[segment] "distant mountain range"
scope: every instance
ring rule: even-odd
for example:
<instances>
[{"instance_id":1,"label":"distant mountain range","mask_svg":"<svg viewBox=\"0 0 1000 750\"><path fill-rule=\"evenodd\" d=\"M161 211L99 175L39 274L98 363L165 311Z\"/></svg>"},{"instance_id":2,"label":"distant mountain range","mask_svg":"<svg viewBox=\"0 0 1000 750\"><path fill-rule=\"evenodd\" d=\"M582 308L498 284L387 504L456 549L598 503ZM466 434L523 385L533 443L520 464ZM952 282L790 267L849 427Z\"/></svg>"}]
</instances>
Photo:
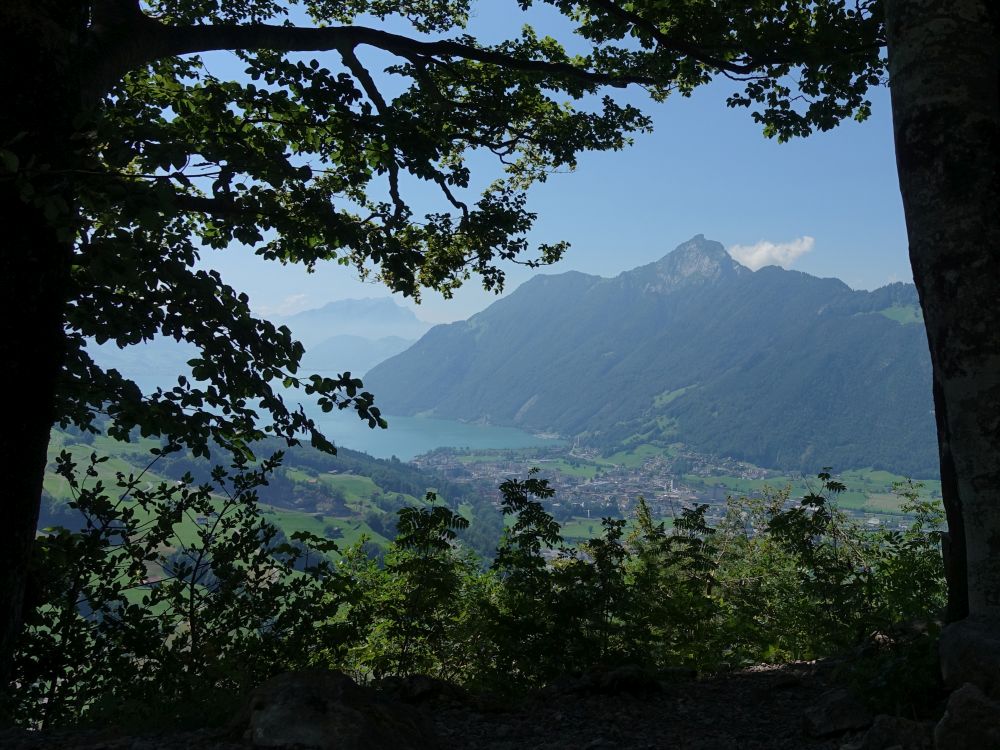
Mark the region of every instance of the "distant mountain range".
<instances>
[{"instance_id":1,"label":"distant mountain range","mask_svg":"<svg viewBox=\"0 0 1000 750\"><path fill-rule=\"evenodd\" d=\"M302 372L329 375L349 371L355 375L362 375L377 363L404 350L432 326L418 319L412 311L399 305L389 297L379 298L337 300L317 308L286 316L274 316L271 321L278 325L287 325L307 349L302 364ZM105 368L113 368L132 378L146 393L158 387L173 387L179 374L189 375L190 369L185 362L196 356L195 346L162 338L120 350L114 343L91 347L95 360Z\"/></svg>"},{"instance_id":2,"label":"distant mountain range","mask_svg":"<svg viewBox=\"0 0 1000 750\"><path fill-rule=\"evenodd\" d=\"M347 371L357 375L363 375L378 363L403 351L414 343L414 339L406 339L395 336L390 336L374 339L345 334L331 336L315 345L308 347L302 361L302 369L310 373L317 373L329 376Z\"/></svg>"},{"instance_id":3,"label":"distant mountain range","mask_svg":"<svg viewBox=\"0 0 1000 750\"><path fill-rule=\"evenodd\" d=\"M307 349L314 348L335 336L346 335L373 340L389 337L415 341L430 328L431 324L422 321L409 309L397 304L390 296L381 298L347 299L330 302L320 307L285 316L271 316L272 322L279 325L287 325Z\"/></svg>"},{"instance_id":4,"label":"distant mountain range","mask_svg":"<svg viewBox=\"0 0 1000 750\"><path fill-rule=\"evenodd\" d=\"M403 351L428 330L432 325L418 319L410 309L402 307L389 297L377 298L337 300L320 307L288 316L273 318L274 323L288 326L307 349L302 362L303 371L330 374L348 371L356 375L362 375L379 362Z\"/></svg>"},{"instance_id":5,"label":"distant mountain range","mask_svg":"<svg viewBox=\"0 0 1000 750\"><path fill-rule=\"evenodd\" d=\"M609 279L574 272L536 277L469 320L435 327L410 348L372 368L364 382L386 414L417 414L558 432L608 450L641 443L664 444L682 442L700 450L745 459L763 466L812 472L825 465L843 468L874 466L918 477L935 476L937 465L929 357L915 287L896 283L871 292L853 290L837 279L824 279L771 266L753 272L733 260L721 245L698 235L658 261Z\"/></svg>"}]
</instances>

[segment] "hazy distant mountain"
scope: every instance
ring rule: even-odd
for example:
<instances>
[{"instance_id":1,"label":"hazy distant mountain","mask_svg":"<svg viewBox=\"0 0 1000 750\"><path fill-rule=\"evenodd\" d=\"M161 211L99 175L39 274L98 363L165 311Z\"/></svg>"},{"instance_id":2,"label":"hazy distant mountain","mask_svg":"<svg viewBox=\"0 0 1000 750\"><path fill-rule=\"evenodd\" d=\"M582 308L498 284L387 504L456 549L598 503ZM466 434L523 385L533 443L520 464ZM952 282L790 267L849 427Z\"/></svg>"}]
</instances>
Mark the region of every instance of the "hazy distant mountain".
<instances>
[{"instance_id":1,"label":"hazy distant mountain","mask_svg":"<svg viewBox=\"0 0 1000 750\"><path fill-rule=\"evenodd\" d=\"M414 339L407 339L396 336L389 336L375 339L343 334L332 336L308 349L302 361L302 369L307 372L331 375L348 371L357 376L362 376L375 365L403 351L414 343Z\"/></svg>"},{"instance_id":2,"label":"hazy distant mountain","mask_svg":"<svg viewBox=\"0 0 1000 750\"><path fill-rule=\"evenodd\" d=\"M409 340L416 340L432 326L418 318L410 309L398 305L391 297L378 298L350 299L333 301L321 307L300 312L293 315L272 318L274 323L287 325L308 350L335 336L348 335L372 340L388 337L396 337Z\"/></svg>"},{"instance_id":3,"label":"hazy distant mountain","mask_svg":"<svg viewBox=\"0 0 1000 750\"><path fill-rule=\"evenodd\" d=\"M360 376L377 363L404 350L430 328L430 324L418 319L412 311L397 304L390 297L380 298L339 300L289 316L275 316L272 321L278 325L287 325L305 346L307 351L302 363L303 371L333 374L347 371ZM162 338L122 350L111 344L91 347L95 360L106 368L114 368L136 381L144 391L175 385L177 374L190 374L186 362L198 354L192 345Z\"/></svg>"},{"instance_id":4,"label":"hazy distant mountain","mask_svg":"<svg viewBox=\"0 0 1000 750\"><path fill-rule=\"evenodd\" d=\"M111 342L102 345L90 344L87 349L96 362L105 369L115 369L135 382L147 394L159 387L169 388L177 384L177 376L181 374L190 376L190 369L186 363L197 355L197 349L193 345L162 337L153 340L121 349Z\"/></svg>"},{"instance_id":5,"label":"hazy distant mountain","mask_svg":"<svg viewBox=\"0 0 1000 750\"><path fill-rule=\"evenodd\" d=\"M404 415L416 413L555 431L607 447L639 442L683 442L703 450L743 458L765 466L813 471L826 464L838 467L877 466L916 476L933 476L937 466L927 345L913 285L894 284L872 292L854 291L837 279L822 279L772 266L752 272L732 259L720 244L698 235L659 261L607 279L575 272L534 278L469 320L435 327L411 348L373 368L364 381L385 413Z\"/></svg>"}]
</instances>

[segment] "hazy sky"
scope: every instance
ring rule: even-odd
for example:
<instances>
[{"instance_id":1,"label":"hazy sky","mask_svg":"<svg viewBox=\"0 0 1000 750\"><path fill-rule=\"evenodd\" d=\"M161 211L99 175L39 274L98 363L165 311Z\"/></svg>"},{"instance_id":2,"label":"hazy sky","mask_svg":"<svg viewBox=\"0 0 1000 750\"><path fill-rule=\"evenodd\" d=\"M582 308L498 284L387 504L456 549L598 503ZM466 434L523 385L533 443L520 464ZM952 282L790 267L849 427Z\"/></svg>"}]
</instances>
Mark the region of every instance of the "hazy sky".
<instances>
[{"instance_id":1,"label":"hazy sky","mask_svg":"<svg viewBox=\"0 0 1000 750\"><path fill-rule=\"evenodd\" d=\"M839 277L854 288L875 288L893 281L911 281L901 206L895 170L887 89L873 91L874 115L864 123L846 123L832 131L782 145L764 138L746 110L729 110L723 102L735 84L724 80L698 91L689 99L677 97L657 106L636 89L618 97L639 105L655 119L655 133L639 137L625 152L582 155L576 172L556 175L530 192L529 208L540 214L532 238L537 241L567 240L573 245L562 262L541 272L550 273L575 270L607 276L656 260L697 233L721 242L745 265L776 263L815 275ZM282 267L259 260L235 248L205 258L234 286L248 293L256 310L263 313L294 312L341 298L383 296L388 292L376 284L362 284L344 267L332 266L308 275L299 267ZM475 286L474 279L448 302L429 292L416 312L423 319L437 323L467 317L496 299ZM523 21L513 0L482 2L471 30L491 37L516 30ZM559 21L548 12L536 13L530 19L541 32L558 32ZM508 292L535 272L514 267L509 275ZM367 61L377 67L379 60L369 55Z\"/></svg>"}]
</instances>

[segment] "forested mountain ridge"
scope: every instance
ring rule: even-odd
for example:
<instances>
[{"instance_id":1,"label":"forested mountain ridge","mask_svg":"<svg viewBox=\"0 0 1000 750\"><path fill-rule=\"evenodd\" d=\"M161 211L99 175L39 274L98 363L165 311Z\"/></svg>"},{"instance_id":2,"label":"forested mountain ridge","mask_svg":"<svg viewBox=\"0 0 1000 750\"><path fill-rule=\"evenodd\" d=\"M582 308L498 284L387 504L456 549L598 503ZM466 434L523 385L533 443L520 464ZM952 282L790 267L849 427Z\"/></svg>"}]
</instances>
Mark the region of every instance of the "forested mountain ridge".
<instances>
[{"instance_id":1,"label":"forested mountain ridge","mask_svg":"<svg viewBox=\"0 0 1000 750\"><path fill-rule=\"evenodd\" d=\"M765 466L811 471L826 463L840 468L874 466L917 476L934 476L937 462L927 346L914 286L896 283L871 292L851 290L845 283L771 266L752 272L732 259L721 245L698 235L656 262L608 279L575 272L534 278L469 320L431 329L415 346L373 368L364 381L386 413L485 421L539 431L556 431L607 448L643 442L684 442L699 449L745 459Z\"/></svg>"}]
</instances>

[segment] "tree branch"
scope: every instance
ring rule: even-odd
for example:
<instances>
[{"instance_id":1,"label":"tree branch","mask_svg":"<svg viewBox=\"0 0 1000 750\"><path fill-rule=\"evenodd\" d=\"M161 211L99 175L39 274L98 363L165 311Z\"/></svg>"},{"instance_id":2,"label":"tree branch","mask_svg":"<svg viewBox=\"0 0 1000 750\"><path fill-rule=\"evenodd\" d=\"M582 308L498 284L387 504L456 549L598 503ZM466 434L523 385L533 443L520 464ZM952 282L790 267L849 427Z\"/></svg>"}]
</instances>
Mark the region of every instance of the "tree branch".
<instances>
[{"instance_id":1,"label":"tree branch","mask_svg":"<svg viewBox=\"0 0 1000 750\"><path fill-rule=\"evenodd\" d=\"M612 0L588 0L588 4L601 9L615 17L650 35L660 47L686 56L724 72L740 75L748 74L771 62L734 63L714 56L703 49L672 37L664 32L653 22L632 11L626 10Z\"/></svg>"},{"instance_id":2,"label":"tree branch","mask_svg":"<svg viewBox=\"0 0 1000 750\"><path fill-rule=\"evenodd\" d=\"M93 0L90 4L90 23L92 27L101 27L108 28L121 25L130 21L143 14L141 9L139 0Z\"/></svg>"},{"instance_id":3,"label":"tree branch","mask_svg":"<svg viewBox=\"0 0 1000 750\"><path fill-rule=\"evenodd\" d=\"M246 50L267 49L285 52L332 51L371 46L407 59L415 64L438 63L450 59L465 59L504 67L512 70L556 76L596 86L626 87L630 84L659 85L666 83L654 76L604 73L579 67L568 63L515 57L505 53L448 40L422 41L369 27L353 25L312 28L255 24L231 24L172 26L163 24L147 16L131 20L132 32L122 49L98 49L92 88L108 89L127 72L164 57L227 50Z\"/></svg>"},{"instance_id":4,"label":"tree branch","mask_svg":"<svg viewBox=\"0 0 1000 750\"><path fill-rule=\"evenodd\" d=\"M384 123L387 134L390 127L389 119L391 114L389 106L382 95L370 73L355 55L353 47L348 46L339 50L345 65L360 84ZM396 145L386 135L386 143L390 150L386 168L388 172L389 190L394 209L393 219L397 221L401 220L408 209L400 196L399 187L399 167L396 157Z\"/></svg>"}]
</instances>

